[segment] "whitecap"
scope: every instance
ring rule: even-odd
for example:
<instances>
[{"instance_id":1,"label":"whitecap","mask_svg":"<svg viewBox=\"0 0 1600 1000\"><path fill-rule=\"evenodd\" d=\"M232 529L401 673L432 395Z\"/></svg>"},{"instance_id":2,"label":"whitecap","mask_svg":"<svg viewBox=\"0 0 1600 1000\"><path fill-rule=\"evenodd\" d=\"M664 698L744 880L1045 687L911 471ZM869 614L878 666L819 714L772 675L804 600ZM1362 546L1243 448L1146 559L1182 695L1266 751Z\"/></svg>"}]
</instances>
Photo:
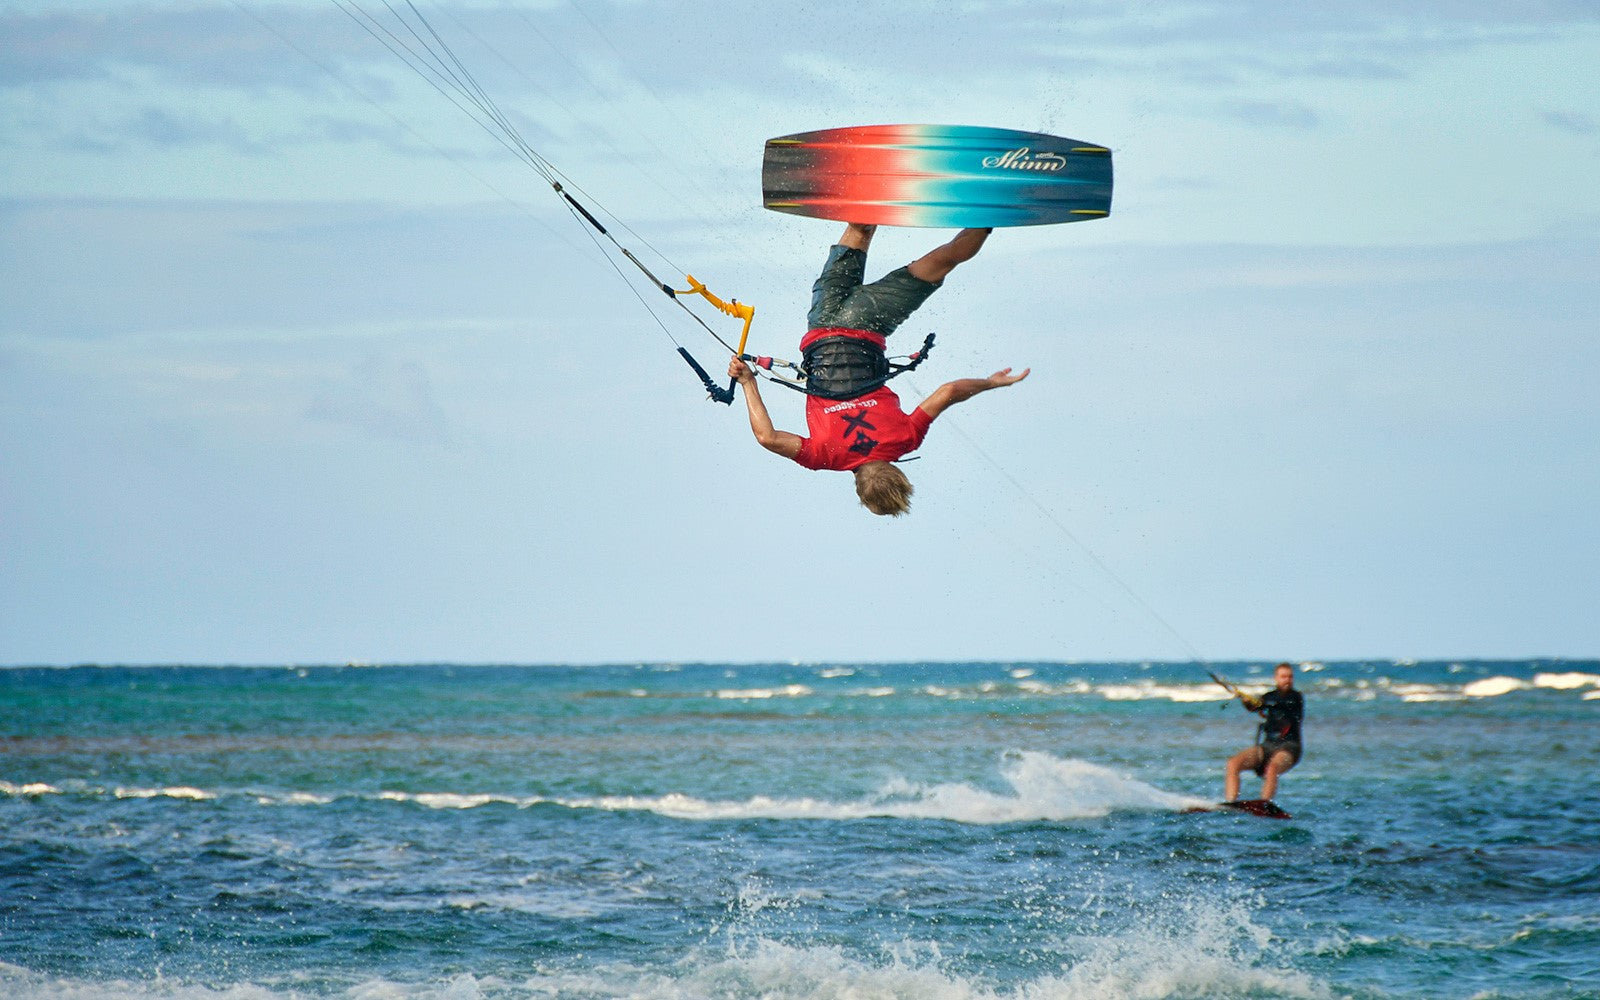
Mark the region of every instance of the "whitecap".
<instances>
[{"instance_id":1,"label":"whitecap","mask_svg":"<svg viewBox=\"0 0 1600 1000\"><path fill-rule=\"evenodd\" d=\"M469 809L495 803L523 806L531 805L543 800L536 798L519 798L504 795L481 793L382 791L375 796L378 800L413 802L434 809Z\"/></svg>"},{"instance_id":2,"label":"whitecap","mask_svg":"<svg viewBox=\"0 0 1600 1000\"><path fill-rule=\"evenodd\" d=\"M1005 755L998 775L1010 789L998 792L966 782L919 784L896 778L885 782L874 794L846 800L758 795L740 800L713 800L676 792L650 796L611 796L548 800L570 808L652 812L674 818L696 820L765 819L851 820L877 817L952 821L979 825L1098 818L1117 810L1174 811L1210 803L1204 800L1165 791L1105 767L1081 760L1061 759L1034 750Z\"/></svg>"},{"instance_id":3,"label":"whitecap","mask_svg":"<svg viewBox=\"0 0 1600 1000\"><path fill-rule=\"evenodd\" d=\"M1558 674L1542 673L1535 675L1533 682L1535 687L1563 690L1568 690L1584 687L1600 687L1600 675L1572 672Z\"/></svg>"},{"instance_id":4,"label":"whitecap","mask_svg":"<svg viewBox=\"0 0 1600 1000\"><path fill-rule=\"evenodd\" d=\"M1463 695L1476 698L1500 696L1514 691L1523 690L1531 686L1526 682L1506 676L1495 676L1467 683L1460 689Z\"/></svg>"},{"instance_id":5,"label":"whitecap","mask_svg":"<svg viewBox=\"0 0 1600 1000\"><path fill-rule=\"evenodd\" d=\"M805 685L797 684L791 684L776 688L724 689L715 692L715 698L727 700L760 700L778 697L800 697L812 694L813 690Z\"/></svg>"},{"instance_id":6,"label":"whitecap","mask_svg":"<svg viewBox=\"0 0 1600 1000\"><path fill-rule=\"evenodd\" d=\"M1011 988L998 988L979 973L960 971L937 944L912 941L885 942L874 955L830 944L798 944L733 933L727 946L697 948L672 967L643 968L632 964L600 964L565 970L542 968L524 985L537 996L621 996L650 1000L696 1000L708 997L760 997L770 1000L1140 1000L1163 997L1265 996L1315 999L1331 997L1329 988L1305 973L1276 966L1273 934L1242 904L1181 897L1164 902L1155 912L1143 913L1130 931L1100 935L1074 934L1075 924L1065 921L1061 930L1073 939L1053 968ZM748 912L758 914L765 904L758 898Z\"/></svg>"},{"instance_id":7,"label":"whitecap","mask_svg":"<svg viewBox=\"0 0 1600 1000\"><path fill-rule=\"evenodd\" d=\"M163 797L199 801L210 800L216 798L216 794L188 786L175 786L162 788L133 788L117 787L113 793L117 798L126 798L143 799Z\"/></svg>"},{"instance_id":8,"label":"whitecap","mask_svg":"<svg viewBox=\"0 0 1600 1000\"><path fill-rule=\"evenodd\" d=\"M17 784L0 780L0 793L16 796L34 796L52 794L61 794L60 789L47 783L36 782Z\"/></svg>"},{"instance_id":9,"label":"whitecap","mask_svg":"<svg viewBox=\"0 0 1600 1000\"><path fill-rule=\"evenodd\" d=\"M1179 685L1164 685L1146 681L1137 684L1103 685L1095 689L1107 701L1128 701L1165 700L1177 703L1196 703L1225 701L1233 696L1219 686Z\"/></svg>"}]
</instances>

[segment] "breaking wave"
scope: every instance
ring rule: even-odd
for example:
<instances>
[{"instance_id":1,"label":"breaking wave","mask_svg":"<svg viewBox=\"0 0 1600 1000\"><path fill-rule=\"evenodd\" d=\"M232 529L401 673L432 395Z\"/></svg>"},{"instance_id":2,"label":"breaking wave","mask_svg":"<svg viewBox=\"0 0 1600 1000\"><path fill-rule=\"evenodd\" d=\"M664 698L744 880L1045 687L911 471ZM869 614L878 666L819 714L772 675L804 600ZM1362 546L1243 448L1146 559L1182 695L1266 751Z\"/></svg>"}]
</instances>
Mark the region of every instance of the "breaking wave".
<instances>
[{"instance_id":1,"label":"breaking wave","mask_svg":"<svg viewBox=\"0 0 1600 1000\"><path fill-rule=\"evenodd\" d=\"M718 800L681 793L579 797L523 796L484 792L387 790L374 793L331 794L300 791L219 791L180 786L156 788L99 788L86 785L0 782L0 794L16 796L73 795L140 799L167 798L204 802L227 798L253 798L262 805L315 806L351 798L411 803L434 809L470 809L499 803L520 808L552 804L576 810L639 811L685 820L791 819L850 820L880 817L985 824L1092 819L1120 811L1175 811L1208 804L1205 800L1166 791L1092 762L1027 751L1006 754L997 773L1005 787L999 791L968 782L918 783L893 778L870 795L840 800L816 797L757 795L742 799Z\"/></svg>"}]
</instances>

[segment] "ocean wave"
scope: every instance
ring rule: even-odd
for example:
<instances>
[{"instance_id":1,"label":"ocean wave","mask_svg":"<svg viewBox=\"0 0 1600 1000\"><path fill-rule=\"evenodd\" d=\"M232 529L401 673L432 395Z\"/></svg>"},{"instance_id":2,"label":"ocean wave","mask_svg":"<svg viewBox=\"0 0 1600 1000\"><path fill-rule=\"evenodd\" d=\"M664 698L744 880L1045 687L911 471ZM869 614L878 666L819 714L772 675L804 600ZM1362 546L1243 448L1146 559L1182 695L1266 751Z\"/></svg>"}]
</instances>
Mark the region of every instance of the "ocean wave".
<instances>
[{"instance_id":1,"label":"ocean wave","mask_svg":"<svg viewBox=\"0 0 1600 1000\"><path fill-rule=\"evenodd\" d=\"M1568 672L1559 674L1543 673L1536 674L1533 680L1533 687L1560 690L1569 690L1585 687L1593 687L1600 688L1600 675L1575 672Z\"/></svg>"},{"instance_id":2,"label":"ocean wave","mask_svg":"<svg viewBox=\"0 0 1600 1000\"><path fill-rule=\"evenodd\" d=\"M207 790L181 786L157 789L101 788L86 785L67 789L37 783L20 786L0 781L0 792L15 795L81 795L122 799L162 797L194 801L245 798L264 806L313 807L348 799L410 804L438 810L465 810L497 805L525 808L544 805L571 809L616 812L648 812L675 819L701 821L761 819L800 820L850 820L876 818L949 821L979 825L1100 818L1117 811L1175 811L1210 804L1205 800L1169 792L1105 767L1082 760L1057 758L1037 751L1006 753L997 773L1006 790L997 791L967 782L918 783L892 778L871 794L851 799L769 795L726 800L710 799L684 793L566 797L456 791L311 792L298 790Z\"/></svg>"},{"instance_id":3,"label":"ocean wave","mask_svg":"<svg viewBox=\"0 0 1600 1000\"><path fill-rule=\"evenodd\" d=\"M199 801L211 800L217 797L215 793L188 786L173 786L158 788L138 788L116 787L112 793L116 798L126 799L172 798Z\"/></svg>"},{"instance_id":4,"label":"ocean wave","mask_svg":"<svg viewBox=\"0 0 1600 1000\"><path fill-rule=\"evenodd\" d=\"M61 793L61 789L47 783L35 782L19 784L0 780L0 793L18 797L41 796Z\"/></svg>"},{"instance_id":5,"label":"ocean wave","mask_svg":"<svg viewBox=\"0 0 1600 1000\"><path fill-rule=\"evenodd\" d=\"M1030 751L1006 755L998 773L1009 789L997 792L965 782L922 784L893 779L871 795L849 800L759 795L740 800L714 800L678 793L649 796L615 796L547 800L571 808L588 808L615 811L646 811L685 820L795 819L844 820L875 818L942 820L981 825L1039 821L1060 821L1099 818L1116 811L1175 811L1206 804L1203 800L1168 792L1099 765Z\"/></svg>"},{"instance_id":6,"label":"ocean wave","mask_svg":"<svg viewBox=\"0 0 1600 1000\"><path fill-rule=\"evenodd\" d=\"M896 689L889 686L881 686L854 690L849 692L850 696L875 698L890 697L896 694Z\"/></svg>"},{"instance_id":7,"label":"ocean wave","mask_svg":"<svg viewBox=\"0 0 1600 1000\"><path fill-rule=\"evenodd\" d=\"M332 994L354 1000L515 1000L556 997L579 1000L626 997L636 1000L702 1000L706 998L778 1000L1143 1000L1167 997L1238 996L1323 1000L1333 991L1303 972L1273 966L1270 934L1241 904L1183 900L1141 917L1135 930L1100 936L1067 935L1058 969L1018 983L996 984L975 973L958 971L937 945L898 940L850 950L834 945L799 944L732 931L726 944L699 946L676 962L647 966L605 962L569 968L531 967L526 977L461 974L426 983L375 979L353 981ZM271 1000L303 995L298 987L266 984L200 985L158 978L142 982L64 978L0 963L0 990L20 1000Z\"/></svg>"},{"instance_id":8,"label":"ocean wave","mask_svg":"<svg viewBox=\"0 0 1600 1000\"><path fill-rule=\"evenodd\" d=\"M218 797L218 793L188 786L149 788L116 786L109 789L72 782L60 786L42 782L30 782L16 783L0 780L0 794L18 797L83 794L97 797L106 796L118 799L144 799L167 798L197 801L205 801Z\"/></svg>"},{"instance_id":9,"label":"ocean wave","mask_svg":"<svg viewBox=\"0 0 1600 1000\"><path fill-rule=\"evenodd\" d=\"M1097 699L1109 702L1164 702L1190 704L1227 702L1232 696L1213 682L1135 678L1114 681L1040 677L1034 668L1009 669L1003 678L950 683L897 684L881 681L860 686L835 683L788 683L703 689L695 691L658 691L641 688L596 690L577 693L576 698L642 698L677 700L705 698L724 701L758 701L869 697L930 698L951 701L1011 699ZM1392 698L1411 703L1465 702L1530 691L1553 693L1571 692L1586 700L1600 699L1600 675L1580 672L1544 672L1527 679L1499 674L1470 680L1418 680L1405 674L1347 678L1309 673L1301 689L1314 696L1361 702ZM826 681L865 681L854 668L826 668L815 675ZM1246 690L1261 693L1271 688L1264 680L1257 678L1243 682Z\"/></svg>"},{"instance_id":10,"label":"ocean wave","mask_svg":"<svg viewBox=\"0 0 1600 1000\"><path fill-rule=\"evenodd\" d=\"M1462 695L1472 698L1496 697L1514 692L1528 689L1531 685L1527 682L1507 676L1495 676L1470 682L1459 688Z\"/></svg>"},{"instance_id":11,"label":"ocean wave","mask_svg":"<svg viewBox=\"0 0 1600 1000\"><path fill-rule=\"evenodd\" d=\"M1233 696L1218 686L1161 684L1146 681L1130 685L1103 685L1094 690L1109 701L1163 700L1182 703L1196 703L1226 701Z\"/></svg>"},{"instance_id":12,"label":"ocean wave","mask_svg":"<svg viewBox=\"0 0 1600 1000\"><path fill-rule=\"evenodd\" d=\"M799 684L787 684L780 687L740 689L726 689L718 690L713 694L717 699L734 700L756 700L783 697L804 697L814 693L812 688Z\"/></svg>"}]
</instances>

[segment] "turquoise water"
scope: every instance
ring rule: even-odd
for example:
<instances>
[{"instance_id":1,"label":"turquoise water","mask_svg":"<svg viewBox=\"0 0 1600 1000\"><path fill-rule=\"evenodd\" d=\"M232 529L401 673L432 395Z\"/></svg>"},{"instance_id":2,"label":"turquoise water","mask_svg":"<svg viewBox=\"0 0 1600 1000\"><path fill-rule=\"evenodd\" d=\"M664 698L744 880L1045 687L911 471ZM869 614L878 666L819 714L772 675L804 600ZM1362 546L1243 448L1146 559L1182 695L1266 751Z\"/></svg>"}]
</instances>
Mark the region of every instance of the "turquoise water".
<instances>
[{"instance_id":1,"label":"turquoise water","mask_svg":"<svg viewBox=\"0 0 1600 1000\"><path fill-rule=\"evenodd\" d=\"M1333 663L1305 669L1307 756L1278 794L1292 821L1182 810L1219 797L1222 760L1253 737L1252 717L1226 704L1198 666L1173 664L649 665L609 667L103 668L0 670L0 995L28 998L171 997L909 998L1272 997L1600 997L1600 662ZM1222 673L1266 685L1268 665L1222 664Z\"/></svg>"}]
</instances>

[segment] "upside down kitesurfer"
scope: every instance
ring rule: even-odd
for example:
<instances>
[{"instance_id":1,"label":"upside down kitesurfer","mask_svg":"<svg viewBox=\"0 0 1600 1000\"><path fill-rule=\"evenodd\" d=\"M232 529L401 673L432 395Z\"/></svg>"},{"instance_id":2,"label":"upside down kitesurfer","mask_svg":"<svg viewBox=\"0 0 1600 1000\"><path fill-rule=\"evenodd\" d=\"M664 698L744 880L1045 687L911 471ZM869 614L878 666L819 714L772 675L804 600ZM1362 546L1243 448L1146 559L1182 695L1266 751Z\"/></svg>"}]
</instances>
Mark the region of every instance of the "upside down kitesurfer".
<instances>
[{"instance_id":1,"label":"upside down kitesurfer","mask_svg":"<svg viewBox=\"0 0 1600 1000\"><path fill-rule=\"evenodd\" d=\"M906 414L897 395L885 386L888 367L884 356L887 337L936 290L955 267L976 255L992 230L964 229L946 244L869 284L863 284L866 253L876 227L851 223L833 248L816 283L801 350L809 373L806 408L809 437L775 429L761 396L753 370L739 357L732 358L727 373L743 387L752 431L760 445L809 469L853 471L860 502L875 514L897 516L908 511L912 485L893 462L919 447L932 421L950 406L989 390L1012 385L1029 375L1006 368L984 378L966 378L946 383Z\"/></svg>"},{"instance_id":2,"label":"upside down kitesurfer","mask_svg":"<svg viewBox=\"0 0 1600 1000\"><path fill-rule=\"evenodd\" d=\"M1250 769L1263 778L1261 798L1269 801L1274 798L1280 776L1295 766L1302 756L1301 725L1304 713L1304 697L1294 686L1294 667L1287 662L1277 664L1274 671L1275 688L1259 697L1235 690L1245 709L1263 716L1263 722L1257 727L1257 744L1235 754L1226 764L1225 802L1237 802L1241 771Z\"/></svg>"}]
</instances>

